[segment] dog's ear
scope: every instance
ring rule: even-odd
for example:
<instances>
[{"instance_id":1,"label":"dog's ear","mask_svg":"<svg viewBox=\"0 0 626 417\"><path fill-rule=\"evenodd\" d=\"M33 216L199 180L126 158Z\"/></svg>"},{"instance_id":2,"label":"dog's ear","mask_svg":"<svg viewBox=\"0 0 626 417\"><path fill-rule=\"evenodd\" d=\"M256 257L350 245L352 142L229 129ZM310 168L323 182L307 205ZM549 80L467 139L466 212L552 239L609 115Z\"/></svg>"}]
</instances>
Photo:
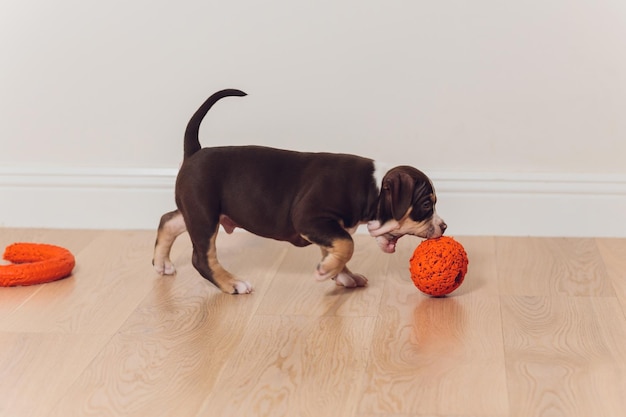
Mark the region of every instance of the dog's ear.
<instances>
[{"instance_id":1,"label":"dog's ear","mask_svg":"<svg viewBox=\"0 0 626 417\"><path fill-rule=\"evenodd\" d=\"M405 216L412 204L413 194L415 179L410 175L402 170L395 169L388 172L383 179L380 195L379 204L379 218L383 221L391 219L400 220Z\"/></svg>"}]
</instances>

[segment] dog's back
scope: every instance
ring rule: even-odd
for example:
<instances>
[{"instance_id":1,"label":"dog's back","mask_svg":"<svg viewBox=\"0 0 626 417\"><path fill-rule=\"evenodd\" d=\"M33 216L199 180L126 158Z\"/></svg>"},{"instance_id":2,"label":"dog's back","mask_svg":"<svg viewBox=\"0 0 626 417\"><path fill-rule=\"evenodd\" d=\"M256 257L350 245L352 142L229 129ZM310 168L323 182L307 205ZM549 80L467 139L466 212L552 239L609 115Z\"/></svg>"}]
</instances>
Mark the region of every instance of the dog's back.
<instances>
[{"instance_id":1,"label":"dog's back","mask_svg":"<svg viewBox=\"0 0 626 417\"><path fill-rule=\"evenodd\" d=\"M305 153L259 146L226 146L204 148L185 160L179 174L176 187L177 201L182 211L195 210L192 206L198 202L205 205L205 200L219 201L219 207L211 208L230 218L234 224L256 234L281 240L303 243L294 225L299 217L318 216L328 216L342 222L348 228L356 226L359 222L372 217L375 213L378 190L373 177L374 165L372 160L348 154L320 153ZM204 198L190 194L203 194Z\"/></svg>"}]
</instances>

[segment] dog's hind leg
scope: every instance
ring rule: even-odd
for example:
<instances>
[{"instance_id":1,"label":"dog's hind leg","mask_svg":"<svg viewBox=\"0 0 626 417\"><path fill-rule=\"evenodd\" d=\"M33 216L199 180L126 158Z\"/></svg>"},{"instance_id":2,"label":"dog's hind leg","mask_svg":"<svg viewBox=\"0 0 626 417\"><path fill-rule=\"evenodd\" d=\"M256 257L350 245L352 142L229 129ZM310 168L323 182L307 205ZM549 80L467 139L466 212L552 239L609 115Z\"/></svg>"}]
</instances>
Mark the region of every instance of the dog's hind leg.
<instances>
[{"instance_id":1,"label":"dog's hind leg","mask_svg":"<svg viewBox=\"0 0 626 417\"><path fill-rule=\"evenodd\" d=\"M153 257L153 264L156 271L160 274L171 275L176 272L175 267L170 258L170 254L171 248L176 238L181 234L186 231L185 223L182 214L177 210L164 214L161 218L157 234Z\"/></svg>"},{"instance_id":2,"label":"dog's hind leg","mask_svg":"<svg viewBox=\"0 0 626 417\"><path fill-rule=\"evenodd\" d=\"M248 282L237 279L229 272L224 269L217 259L216 241L219 229L219 221L208 229L201 227L193 229L199 229L199 233L189 233L193 243L193 255L192 262L197 271L206 279L213 283L225 293L234 294L242 294L251 293L253 289L252 285ZM214 230L210 236L202 235L204 230Z\"/></svg>"}]
</instances>

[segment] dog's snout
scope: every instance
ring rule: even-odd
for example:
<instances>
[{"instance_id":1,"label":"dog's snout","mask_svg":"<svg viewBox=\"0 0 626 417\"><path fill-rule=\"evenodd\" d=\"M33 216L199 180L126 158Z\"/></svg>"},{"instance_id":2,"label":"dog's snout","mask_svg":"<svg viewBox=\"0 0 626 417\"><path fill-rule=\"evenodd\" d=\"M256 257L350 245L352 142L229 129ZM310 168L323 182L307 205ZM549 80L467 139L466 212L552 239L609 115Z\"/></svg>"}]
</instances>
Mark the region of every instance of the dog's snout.
<instances>
[{"instance_id":1,"label":"dog's snout","mask_svg":"<svg viewBox=\"0 0 626 417\"><path fill-rule=\"evenodd\" d=\"M441 233L443 234L447 228L448 227L446 223L442 221L442 223L440 225Z\"/></svg>"}]
</instances>

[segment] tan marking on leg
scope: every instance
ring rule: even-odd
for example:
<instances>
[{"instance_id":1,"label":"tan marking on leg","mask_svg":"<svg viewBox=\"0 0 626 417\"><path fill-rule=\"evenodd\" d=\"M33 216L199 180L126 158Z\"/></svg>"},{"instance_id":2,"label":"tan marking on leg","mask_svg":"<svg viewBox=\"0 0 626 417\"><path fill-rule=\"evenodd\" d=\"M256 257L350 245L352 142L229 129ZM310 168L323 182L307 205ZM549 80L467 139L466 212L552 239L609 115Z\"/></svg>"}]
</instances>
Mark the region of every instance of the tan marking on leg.
<instances>
[{"instance_id":1,"label":"tan marking on leg","mask_svg":"<svg viewBox=\"0 0 626 417\"><path fill-rule=\"evenodd\" d=\"M157 237L153 257L153 264L156 271L160 274L171 275L176 272L175 267L170 258L171 247L178 236L187 230L182 214L177 211L163 214L157 233Z\"/></svg>"},{"instance_id":2,"label":"tan marking on leg","mask_svg":"<svg viewBox=\"0 0 626 417\"><path fill-rule=\"evenodd\" d=\"M210 245L207 255L209 268L212 272L213 278L216 284L223 292L231 294L245 294L250 293L254 290L250 283L236 279L233 275L222 267L217 258L216 241L219 228L219 224L218 227L210 240Z\"/></svg>"},{"instance_id":3,"label":"tan marking on leg","mask_svg":"<svg viewBox=\"0 0 626 417\"><path fill-rule=\"evenodd\" d=\"M343 271L347 262L351 259L354 249L354 244L352 239L336 239L330 247L322 247L322 254L326 253L316 270L316 279L323 280L336 277L339 273Z\"/></svg>"}]
</instances>

